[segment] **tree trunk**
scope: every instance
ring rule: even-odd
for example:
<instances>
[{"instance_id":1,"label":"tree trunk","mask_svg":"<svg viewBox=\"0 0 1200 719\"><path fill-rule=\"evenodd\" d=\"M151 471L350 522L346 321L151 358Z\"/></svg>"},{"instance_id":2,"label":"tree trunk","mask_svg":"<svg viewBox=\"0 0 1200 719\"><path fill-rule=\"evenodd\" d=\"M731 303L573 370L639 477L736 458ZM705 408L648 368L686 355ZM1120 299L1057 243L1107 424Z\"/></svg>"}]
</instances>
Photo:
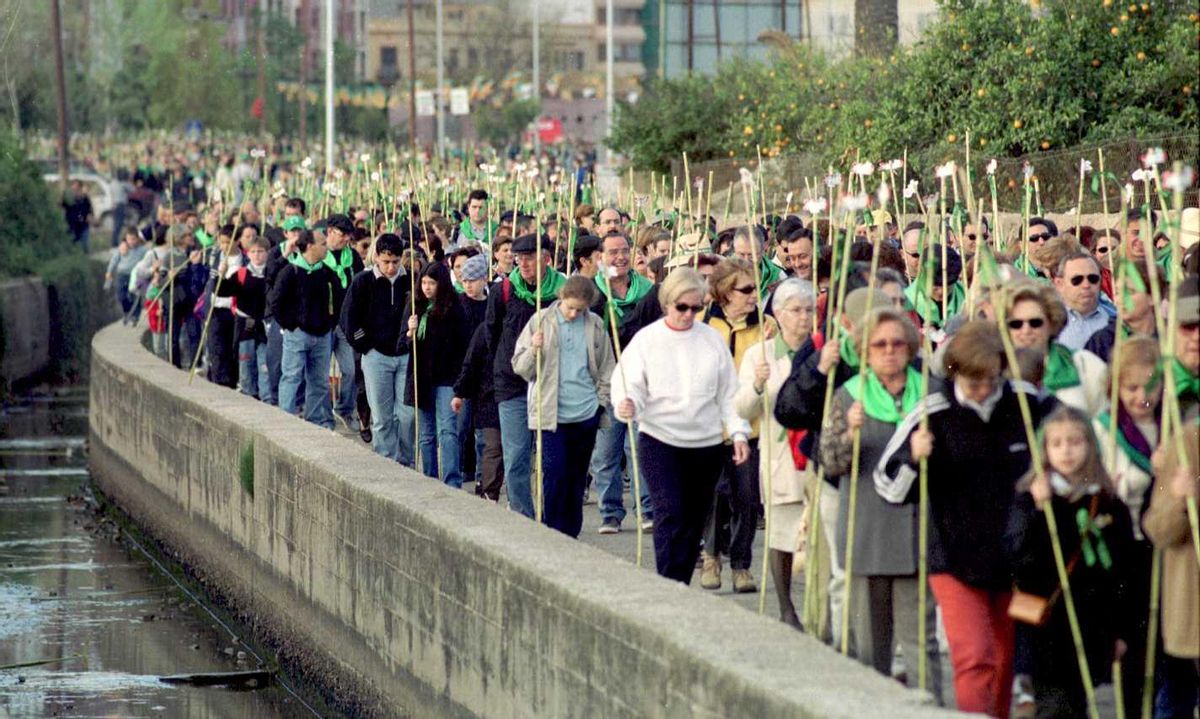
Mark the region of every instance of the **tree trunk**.
<instances>
[{"instance_id":1,"label":"tree trunk","mask_svg":"<svg viewBox=\"0 0 1200 719\"><path fill-rule=\"evenodd\" d=\"M898 0L855 0L855 54L861 56L870 56L881 57L890 54L896 46L898 35Z\"/></svg>"}]
</instances>

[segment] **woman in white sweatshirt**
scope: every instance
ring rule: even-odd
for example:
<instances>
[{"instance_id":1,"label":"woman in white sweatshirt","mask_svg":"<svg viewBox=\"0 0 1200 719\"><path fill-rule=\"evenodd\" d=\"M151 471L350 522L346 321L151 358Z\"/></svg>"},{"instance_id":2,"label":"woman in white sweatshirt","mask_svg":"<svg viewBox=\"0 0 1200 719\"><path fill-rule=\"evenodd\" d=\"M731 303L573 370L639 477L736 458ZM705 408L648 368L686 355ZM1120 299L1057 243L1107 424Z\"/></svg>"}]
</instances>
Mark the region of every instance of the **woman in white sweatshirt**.
<instances>
[{"instance_id":1,"label":"woman in white sweatshirt","mask_svg":"<svg viewBox=\"0 0 1200 719\"><path fill-rule=\"evenodd\" d=\"M732 439L734 460L738 465L749 459L749 424L737 414L734 403L738 377L729 351L718 331L694 320L702 310L707 285L702 275L690 268L679 268L667 277L658 293L665 316L637 333L624 351L611 380L612 403L620 420L635 418L639 425L638 446L642 476L648 486L655 511L654 538L657 572L662 576L690 584L700 546L700 540L724 457L726 435Z\"/></svg>"}]
</instances>

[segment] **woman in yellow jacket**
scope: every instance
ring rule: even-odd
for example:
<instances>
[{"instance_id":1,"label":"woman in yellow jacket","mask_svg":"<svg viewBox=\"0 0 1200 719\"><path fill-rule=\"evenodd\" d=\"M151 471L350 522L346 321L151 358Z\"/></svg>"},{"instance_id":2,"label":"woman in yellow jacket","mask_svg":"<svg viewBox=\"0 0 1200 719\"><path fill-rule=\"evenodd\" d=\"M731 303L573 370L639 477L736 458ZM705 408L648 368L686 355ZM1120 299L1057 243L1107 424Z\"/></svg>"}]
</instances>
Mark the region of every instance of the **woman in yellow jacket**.
<instances>
[{"instance_id":1,"label":"woman in yellow jacket","mask_svg":"<svg viewBox=\"0 0 1200 719\"><path fill-rule=\"evenodd\" d=\"M737 466L729 453L716 490L713 508L709 517L704 536L703 566L700 583L704 589L718 589L721 585L721 553L728 553L733 574L734 592L753 592L757 590L750 568L752 564L751 550L759 518L759 497L757 473L758 422L753 422L750 440L751 460ZM756 304L758 297L756 277L751 263L735 258L723 260L716 268L710 278L713 300L702 321L720 333L731 353L735 367L739 366L747 350L765 339L764 328L759 324Z\"/></svg>"}]
</instances>

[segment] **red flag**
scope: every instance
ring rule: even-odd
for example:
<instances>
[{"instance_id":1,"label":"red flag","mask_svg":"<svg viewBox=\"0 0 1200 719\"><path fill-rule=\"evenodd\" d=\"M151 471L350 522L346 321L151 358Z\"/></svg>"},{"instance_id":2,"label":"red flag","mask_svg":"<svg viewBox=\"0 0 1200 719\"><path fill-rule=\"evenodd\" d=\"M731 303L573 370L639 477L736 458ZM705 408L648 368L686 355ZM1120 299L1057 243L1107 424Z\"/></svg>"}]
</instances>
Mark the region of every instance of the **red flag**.
<instances>
[{"instance_id":1,"label":"red flag","mask_svg":"<svg viewBox=\"0 0 1200 719\"><path fill-rule=\"evenodd\" d=\"M253 101L250 112L251 116L255 119L262 119L264 116L265 104L263 98L260 96Z\"/></svg>"}]
</instances>

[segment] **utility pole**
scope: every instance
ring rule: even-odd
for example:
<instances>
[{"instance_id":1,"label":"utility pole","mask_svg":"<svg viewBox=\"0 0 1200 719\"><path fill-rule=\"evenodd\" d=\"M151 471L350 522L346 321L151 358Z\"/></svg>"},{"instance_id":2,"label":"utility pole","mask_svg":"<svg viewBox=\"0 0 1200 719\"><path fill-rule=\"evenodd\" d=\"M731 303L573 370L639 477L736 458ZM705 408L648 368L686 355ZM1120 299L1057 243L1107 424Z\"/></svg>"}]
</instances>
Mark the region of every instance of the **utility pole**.
<instances>
[{"instance_id":1,"label":"utility pole","mask_svg":"<svg viewBox=\"0 0 1200 719\"><path fill-rule=\"evenodd\" d=\"M436 106L437 153L439 160L444 159L445 147L445 124L444 99L442 94L444 82L444 39L443 16L443 0L436 0L436 17L435 24L437 69L436 78L437 86L434 94Z\"/></svg>"},{"instance_id":2,"label":"utility pole","mask_svg":"<svg viewBox=\"0 0 1200 719\"><path fill-rule=\"evenodd\" d=\"M668 35L666 24L667 8L668 0L659 0L658 7L658 77L661 79L667 77L666 66Z\"/></svg>"},{"instance_id":3,"label":"utility pole","mask_svg":"<svg viewBox=\"0 0 1200 719\"><path fill-rule=\"evenodd\" d=\"M334 30L335 20L334 5L337 0L325 0L325 119L325 171L327 176L332 173L334 166L334 143L335 134L334 120Z\"/></svg>"},{"instance_id":4,"label":"utility pole","mask_svg":"<svg viewBox=\"0 0 1200 719\"><path fill-rule=\"evenodd\" d=\"M538 110L535 121L533 140L535 163L540 155L541 147L540 134L537 126L541 116L540 95L541 88L540 73L540 0L531 0L533 6L532 49L532 98Z\"/></svg>"},{"instance_id":5,"label":"utility pole","mask_svg":"<svg viewBox=\"0 0 1200 719\"><path fill-rule=\"evenodd\" d=\"M695 31L694 0L687 0L687 5L686 9L687 17L687 47L686 54L688 75L690 75L693 69L694 59L694 35Z\"/></svg>"},{"instance_id":6,"label":"utility pole","mask_svg":"<svg viewBox=\"0 0 1200 719\"><path fill-rule=\"evenodd\" d=\"M301 17L299 25L303 40L302 51L299 73L299 142L302 153L307 146L307 97L310 55L311 51L310 42L311 29L310 25L311 15L310 0L301 0L300 11Z\"/></svg>"},{"instance_id":7,"label":"utility pole","mask_svg":"<svg viewBox=\"0 0 1200 719\"><path fill-rule=\"evenodd\" d=\"M416 101L416 77L417 73L416 65L414 14L414 0L408 0L407 7L409 66L410 73L409 84L409 133L414 152L419 148L417 130Z\"/></svg>"},{"instance_id":8,"label":"utility pole","mask_svg":"<svg viewBox=\"0 0 1200 719\"><path fill-rule=\"evenodd\" d=\"M718 66L721 62L722 48L721 35L720 12L718 0L713 0L713 8L714 28L716 51L716 55Z\"/></svg>"},{"instance_id":9,"label":"utility pole","mask_svg":"<svg viewBox=\"0 0 1200 719\"><path fill-rule=\"evenodd\" d=\"M258 120L258 128L260 136L265 136L266 130L266 112L265 97L266 93L265 72L266 53L265 26L266 19L264 8L260 7L256 9L256 63L257 67L256 88L258 99L257 105L261 111Z\"/></svg>"},{"instance_id":10,"label":"utility pole","mask_svg":"<svg viewBox=\"0 0 1200 719\"><path fill-rule=\"evenodd\" d=\"M606 90L605 94L606 138L611 136L612 131L614 108L614 59L615 55L614 42L614 0L606 0ZM607 159L611 160L612 150L607 148L606 153Z\"/></svg>"},{"instance_id":11,"label":"utility pole","mask_svg":"<svg viewBox=\"0 0 1200 719\"><path fill-rule=\"evenodd\" d=\"M69 179L68 121L65 88L64 61L62 39L62 27L59 0L51 0L51 12L53 39L55 54L55 71L58 124L58 142L60 185L61 191L65 194Z\"/></svg>"},{"instance_id":12,"label":"utility pole","mask_svg":"<svg viewBox=\"0 0 1200 719\"><path fill-rule=\"evenodd\" d=\"M780 14L781 30L786 36L787 32L787 0L780 0Z\"/></svg>"}]
</instances>

